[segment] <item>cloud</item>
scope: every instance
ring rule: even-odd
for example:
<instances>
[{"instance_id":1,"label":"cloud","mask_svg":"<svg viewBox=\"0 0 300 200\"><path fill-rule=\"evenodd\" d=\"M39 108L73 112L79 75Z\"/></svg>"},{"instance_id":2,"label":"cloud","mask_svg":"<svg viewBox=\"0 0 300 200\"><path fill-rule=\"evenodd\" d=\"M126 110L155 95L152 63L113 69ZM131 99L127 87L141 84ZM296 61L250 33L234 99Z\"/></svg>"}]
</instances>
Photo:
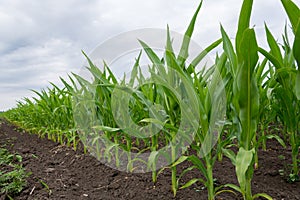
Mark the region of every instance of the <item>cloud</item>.
<instances>
[{"instance_id":1,"label":"cloud","mask_svg":"<svg viewBox=\"0 0 300 200\"><path fill-rule=\"evenodd\" d=\"M28 88L37 89L46 87L49 81L60 84L59 77L71 72L78 72L84 63L84 58L80 51L83 50L89 53L100 43L115 35L140 28L159 28L166 29L167 23L172 30L180 33L184 32L199 2L198 0L189 1L183 0L154 0L150 1L130 0L91 0L87 1L73 0L60 1L56 0L28 0L24 1L16 0L0 1L0 100L0 110L6 109L15 105L15 100L30 94ZM237 26L237 21L242 0L220 0L210 1L203 1L203 7L198 18L193 39L199 44L204 47L220 37L220 22L231 37L234 37ZM255 27L260 43L264 44L264 21L266 21L276 38L280 38L284 24L287 18L279 1L269 0L254 1L253 16L251 23ZM296 4L300 5L300 0L295 0Z\"/></svg>"}]
</instances>

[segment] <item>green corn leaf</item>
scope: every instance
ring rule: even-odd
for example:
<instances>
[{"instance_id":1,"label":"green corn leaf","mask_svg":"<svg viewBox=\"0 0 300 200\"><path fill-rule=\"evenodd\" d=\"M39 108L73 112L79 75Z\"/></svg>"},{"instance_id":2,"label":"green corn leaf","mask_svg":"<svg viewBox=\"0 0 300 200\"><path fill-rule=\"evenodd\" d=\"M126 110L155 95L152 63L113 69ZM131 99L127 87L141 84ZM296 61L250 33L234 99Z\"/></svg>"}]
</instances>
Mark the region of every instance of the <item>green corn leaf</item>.
<instances>
[{"instance_id":1,"label":"green corn leaf","mask_svg":"<svg viewBox=\"0 0 300 200\"><path fill-rule=\"evenodd\" d=\"M188 160L192 162L194 166L195 165L196 166L198 170L200 170L206 179L208 178L207 171L203 163L198 157L194 155L190 155L189 157L188 155Z\"/></svg>"},{"instance_id":2,"label":"green corn leaf","mask_svg":"<svg viewBox=\"0 0 300 200\"><path fill-rule=\"evenodd\" d=\"M230 159L232 164L235 166L236 166L236 157L235 153L231 150L229 149L224 149L223 147L222 151L224 155Z\"/></svg>"},{"instance_id":3,"label":"green corn leaf","mask_svg":"<svg viewBox=\"0 0 300 200\"><path fill-rule=\"evenodd\" d=\"M177 61L172 52L168 51L166 51L166 62L168 67L171 68L175 69L175 70L183 75L185 75L185 73L183 69L178 65ZM169 76L168 77L172 79L174 78L171 74L171 72L169 72Z\"/></svg>"},{"instance_id":4,"label":"green corn leaf","mask_svg":"<svg viewBox=\"0 0 300 200\"><path fill-rule=\"evenodd\" d=\"M284 89L283 87L278 87L273 90L273 93L276 98L277 98L281 106L282 109L283 107L283 111L280 111L281 116L282 114L283 119L289 119L284 121L286 126L287 126L288 130L292 132L294 128L297 123L297 115L295 112L295 108L293 104L293 98L292 91Z\"/></svg>"},{"instance_id":5,"label":"green corn leaf","mask_svg":"<svg viewBox=\"0 0 300 200\"><path fill-rule=\"evenodd\" d=\"M84 89L88 89L90 91L94 91L94 85L92 84L91 83L80 76L73 73L72 73L75 78L76 78L78 82L82 87Z\"/></svg>"},{"instance_id":6,"label":"green corn leaf","mask_svg":"<svg viewBox=\"0 0 300 200\"><path fill-rule=\"evenodd\" d=\"M133 69L132 69L130 77L129 86L133 86L134 84L134 82L137 77L139 66L140 59L142 54L142 52L141 50L138 56L135 61L134 66L133 64Z\"/></svg>"},{"instance_id":7,"label":"green corn leaf","mask_svg":"<svg viewBox=\"0 0 300 200\"><path fill-rule=\"evenodd\" d=\"M300 10L299 8L293 1L289 0L281 0L281 1L286 12L292 25L292 26L294 33L297 31L299 24L300 14Z\"/></svg>"},{"instance_id":8,"label":"green corn leaf","mask_svg":"<svg viewBox=\"0 0 300 200\"><path fill-rule=\"evenodd\" d=\"M86 58L90 67L95 67L95 65L93 63L84 51L82 51L83 54Z\"/></svg>"},{"instance_id":9,"label":"green corn leaf","mask_svg":"<svg viewBox=\"0 0 300 200\"><path fill-rule=\"evenodd\" d=\"M148 123L156 124L162 126L166 125L165 124L165 123L158 119L163 117L161 116L160 116L156 115L158 116L154 115L158 118L145 118L139 121L139 122Z\"/></svg>"},{"instance_id":10,"label":"green corn leaf","mask_svg":"<svg viewBox=\"0 0 300 200\"><path fill-rule=\"evenodd\" d=\"M272 200L274 199L270 196L264 193L259 193L254 195L253 194L253 199L255 199L261 197L262 197L268 200Z\"/></svg>"},{"instance_id":11,"label":"green corn leaf","mask_svg":"<svg viewBox=\"0 0 300 200\"><path fill-rule=\"evenodd\" d=\"M243 37L244 31L249 28L250 24L250 20L252 9L253 4L253 0L244 0L242 6L239 17L238 28L238 30L236 36L236 49L238 56L239 54L239 47Z\"/></svg>"},{"instance_id":12,"label":"green corn leaf","mask_svg":"<svg viewBox=\"0 0 300 200\"><path fill-rule=\"evenodd\" d=\"M182 43L180 51L178 57L178 62L179 66L184 67L185 60L187 59L188 55L188 51L191 38L192 34L193 33L196 20L201 7L202 7L202 3L203 1L201 0L201 1L198 7L197 8L196 12L195 12L193 17L185 33Z\"/></svg>"},{"instance_id":13,"label":"green corn leaf","mask_svg":"<svg viewBox=\"0 0 300 200\"><path fill-rule=\"evenodd\" d=\"M285 141L284 143L283 139L280 138L280 136L274 134L270 134L270 135L261 136L258 142L260 143L261 142L265 139L273 139L277 140L282 147L286 148Z\"/></svg>"},{"instance_id":14,"label":"green corn leaf","mask_svg":"<svg viewBox=\"0 0 300 200\"><path fill-rule=\"evenodd\" d=\"M179 65L174 53L172 45L171 40L169 29L169 27L167 27L167 39L165 55L166 62L168 67L175 69L175 70L184 75L185 74L183 68L179 67L181 66Z\"/></svg>"},{"instance_id":15,"label":"green corn leaf","mask_svg":"<svg viewBox=\"0 0 300 200\"><path fill-rule=\"evenodd\" d=\"M104 69L108 71L109 75L108 79L111 79L113 83L114 84L118 84L118 82L115 76L108 65L107 65L105 61L103 62L104 64Z\"/></svg>"},{"instance_id":16,"label":"green corn leaf","mask_svg":"<svg viewBox=\"0 0 300 200\"><path fill-rule=\"evenodd\" d=\"M253 29L247 29L244 33L240 46L239 67L237 73L237 79L235 80L234 87L235 100L238 104L237 108L242 128L242 133L240 137L240 143L245 149L249 149L254 134L255 134L257 126L257 118L259 111L259 95L258 90L257 83L254 72L258 59L258 54L257 52L258 48L256 40L255 33Z\"/></svg>"},{"instance_id":17,"label":"green corn leaf","mask_svg":"<svg viewBox=\"0 0 300 200\"><path fill-rule=\"evenodd\" d=\"M236 191L240 193L242 193L242 190L240 189L241 188L233 184L225 184L224 187L228 187L235 190Z\"/></svg>"},{"instance_id":18,"label":"green corn leaf","mask_svg":"<svg viewBox=\"0 0 300 200\"><path fill-rule=\"evenodd\" d=\"M60 79L63 83L66 88L67 88L69 92L73 92L74 90L74 88L70 85L61 77L60 78Z\"/></svg>"},{"instance_id":19,"label":"green corn leaf","mask_svg":"<svg viewBox=\"0 0 300 200\"><path fill-rule=\"evenodd\" d=\"M269 46L271 50L271 54L281 63L283 62L282 54L281 54L279 46L276 41L274 37L268 28L266 24L265 23L265 27L267 39Z\"/></svg>"},{"instance_id":20,"label":"green corn leaf","mask_svg":"<svg viewBox=\"0 0 300 200\"><path fill-rule=\"evenodd\" d=\"M242 190L244 190L244 189L246 185L246 172L248 169L252 162L253 157L254 153L254 149L246 151L243 147L241 147L238 152L236 158L236 173L238 181Z\"/></svg>"},{"instance_id":21,"label":"green corn leaf","mask_svg":"<svg viewBox=\"0 0 300 200\"><path fill-rule=\"evenodd\" d=\"M71 82L73 87L74 87L74 91L78 91L77 85L76 84L73 78L69 75L68 76L68 77Z\"/></svg>"},{"instance_id":22,"label":"green corn leaf","mask_svg":"<svg viewBox=\"0 0 300 200\"><path fill-rule=\"evenodd\" d=\"M63 93L62 90L63 89L61 89L53 83L51 82L49 82L53 87L54 88L58 91L58 93L62 94Z\"/></svg>"},{"instance_id":23,"label":"green corn leaf","mask_svg":"<svg viewBox=\"0 0 300 200\"><path fill-rule=\"evenodd\" d=\"M154 65L156 70L157 68L161 76L166 77L167 77L166 71L165 71L164 67L160 66L163 64L161 60L160 59L150 47L144 42L140 40L139 41L141 45L142 45L143 49L146 53L148 57Z\"/></svg>"},{"instance_id":24,"label":"green corn leaf","mask_svg":"<svg viewBox=\"0 0 300 200\"><path fill-rule=\"evenodd\" d=\"M193 166L189 167L183 170L180 174L178 178L178 183L180 179L187 173L194 169L196 169L196 166Z\"/></svg>"},{"instance_id":25,"label":"green corn leaf","mask_svg":"<svg viewBox=\"0 0 300 200\"><path fill-rule=\"evenodd\" d=\"M246 29L243 34L243 37L239 47L239 52L241 53L238 58L242 58L241 62L238 64L245 63L247 67L250 72L253 72L258 60L258 47L257 43L254 29Z\"/></svg>"},{"instance_id":26,"label":"green corn leaf","mask_svg":"<svg viewBox=\"0 0 300 200\"><path fill-rule=\"evenodd\" d=\"M269 70L265 72L264 71L265 68L268 61L265 57L265 59L263 61L258 67L256 71L256 78L258 81L258 86L262 86L263 81L267 79L265 79L269 73Z\"/></svg>"},{"instance_id":27,"label":"green corn leaf","mask_svg":"<svg viewBox=\"0 0 300 200\"><path fill-rule=\"evenodd\" d=\"M174 56L175 58L174 50L173 50L171 38L170 33L169 26L167 26L167 40L166 47L166 51L170 51Z\"/></svg>"},{"instance_id":28,"label":"green corn leaf","mask_svg":"<svg viewBox=\"0 0 300 200\"><path fill-rule=\"evenodd\" d=\"M203 59L206 55L222 43L222 39L218 39L218 40L214 42L207 47L194 58L189 66L188 65L187 72L190 74L192 74L195 68Z\"/></svg>"},{"instance_id":29,"label":"green corn leaf","mask_svg":"<svg viewBox=\"0 0 300 200\"><path fill-rule=\"evenodd\" d=\"M259 47L258 50L261 54L267 58L274 66L276 69L280 69L282 67L281 63L277 60L277 58L270 53L265 50L264 49Z\"/></svg>"},{"instance_id":30,"label":"green corn leaf","mask_svg":"<svg viewBox=\"0 0 300 200\"><path fill-rule=\"evenodd\" d=\"M228 57L231 64L231 70L233 77L235 77L237 68L237 58L235 53L234 50L233 46L229 38L229 37L221 25L221 31L223 42L223 48L227 56Z\"/></svg>"},{"instance_id":31,"label":"green corn leaf","mask_svg":"<svg viewBox=\"0 0 300 200\"><path fill-rule=\"evenodd\" d=\"M140 40L138 40L142 46L144 50L153 64L161 64L161 60L160 59L150 47L144 42Z\"/></svg>"},{"instance_id":32,"label":"green corn leaf","mask_svg":"<svg viewBox=\"0 0 300 200\"><path fill-rule=\"evenodd\" d=\"M179 188L180 189L184 189L189 187L199 181L201 181L197 178L192 178L194 179L189 180L186 184Z\"/></svg>"},{"instance_id":33,"label":"green corn leaf","mask_svg":"<svg viewBox=\"0 0 300 200\"><path fill-rule=\"evenodd\" d=\"M300 100L300 72L299 69L296 76L295 87L295 94L298 100Z\"/></svg>"},{"instance_id":34,"label":"green corn leaf","mask_svg":"<svg viewBox=\"0 0 300 200\"><path fill-rule=\"evenodd\" d=\"M275 76L280 77L282 77L288 74L295 75L296 75L297 71L295 68L287 67L282 68L278 69L275 73ZM289 77L285 77L283 78L287 78Z\"/></svg>"},{"instance_id":35,"label":"green corn leaf","mask_svg":"<svg viewBox=\"0 0 300 200\"><path fill-rule=\"evenodd\" d=\"M103 83L109 83L109 82L106 78L102 71L94 65L93 64L88 68L87 68L91 73L96 81L97 80L98 80L102 82Z\"/></svg>"},{"instance_id":36,"label":"green corn leaf","mask_svg":"<svg viewBox=\"0 0 300 200\"><path fill-rule=\"evenodd\" d=\"M224 188L224 185L221 186L217 187L216 186L215 192L216 190L215 196L217 196L222 193L231 193L236 196L237 196L237 193L234 191L230 189L223 190L222 188Z\"/></svg>"},{"instance_id":37,"label":"green corn leaf","mask_svg":"<svg viewBox=\"0 0 300 200\"><path fill-rule=\"evenodd\" d=\"M156 164L157 157L159 154L159 152L157 151L151 151L150 156L149 156L147 165L150 170L152 168L150 167Z\"/></svg>"},{"instance_id":38,"label":"green corn leaf","mask_svg":"<svg viewBox=\"0 0 300 200\"><path fill-rule=\"evenodd\" d=\"M29 90L33 92L36 94L42 99L46 101L45 96L35 90L31 90L33 89ZM38 101L37 98L36 101ZM28 98L28 100L29 100L29 99Z\"/></svg>"},{"instance_id":39,"label":"green corn leaf","mask_svg":"<svg viewBox=\"0 0 300 200\"><path fill-rule=\"evenodd\" d=\"M298 70L300 73L300 25L298 25L297 30L295 32L295 37L293 45L293 54L298 66ZM299 18L300 20L300 15Z\"/></svg>"},{"instance_id":40,"label":"green corn leaf","mask_svg":"<svg viewBox=\"0 0 300 200\"><path fill-rule=\"evenodd\" d=\"M122 130L119 128L115 128L104 126L93 126L92 128L96 130L104 131L113 132L117 132Z\"/></svg>"},{"instance_id":41,"label":"green corn leaf","mask_svg":"<svg viewBox=\"0 0 300 200\"><path fill-rule=\"evenodd\" d=\"M188 156L181 156L180 158L175 161L177 162L175 162L170 166L173 167L174 167L182 163L188 159Z\"/></svg>"}]
</instances>

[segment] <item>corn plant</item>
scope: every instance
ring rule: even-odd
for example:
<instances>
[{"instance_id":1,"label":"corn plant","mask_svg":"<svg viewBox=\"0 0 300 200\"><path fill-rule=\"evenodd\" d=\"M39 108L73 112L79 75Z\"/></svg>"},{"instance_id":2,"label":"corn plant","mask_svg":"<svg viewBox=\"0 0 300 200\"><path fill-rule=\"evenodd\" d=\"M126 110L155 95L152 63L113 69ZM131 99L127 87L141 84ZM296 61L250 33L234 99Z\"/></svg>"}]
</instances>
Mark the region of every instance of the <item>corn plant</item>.
<instances>
[{"instance_id":1,"label":"corn plant","mask_svg":"<svg viewBox=\"0 0 300 200\"><path fill-rule=\"evenodd\" d=\"M200 127L195 137L194 142L191 146L197 153L196 155L187 155L178 160L176 164L180 163L186 160L190 161L193 165L192 167L186 169L180 174L180 178L189 171L195 168L199 170L204 175L204 179L195 177L179 188L183 189L186 188L197 182L204 184L208 192L208 199L214 199L215 196L223 192L222 187L215 188L213 172L213 167L223 148L225 146L231 141L229 136L221 141L220 139L225 118L226 96L224 88L223 80L220 73L226 63L226 57L224 53L221 57L216 59L216 64L211 69L206 72L199 72L193 71L194 77L194 86L199 96L199 108L201 115L199 123Z\"/></svg>"},{"instance_id":2,"label":"corn plant","mask_svg":"<svg viewBox=\"0 0 300 200\"><path fill-rule=\"evenodd\" d=\"M246 200L255 198L261 196L270 199L272 198L265 194L260 194L252 195L251 184L253 173L254 160L256 149L255 144L257 144L256 138L256 134L259 110L259 95L255 73L255 69L258 63L258 47L254 29L249 28L251 14L253 2L253 0L244 0L240 14L237 33L236 35L235 44L236 54L230 40L223 28L221 26L221 31L223 39L223 44L224 50L228 57L231 67L231 71L233 78L233 100L232 102L235 115L234 120L239 149L236 155L231 151L227 150L224 151L229 157L236 168L236 173L240 187L230 184L226 185L240 192Z\"/></svg>"}]
</instances>

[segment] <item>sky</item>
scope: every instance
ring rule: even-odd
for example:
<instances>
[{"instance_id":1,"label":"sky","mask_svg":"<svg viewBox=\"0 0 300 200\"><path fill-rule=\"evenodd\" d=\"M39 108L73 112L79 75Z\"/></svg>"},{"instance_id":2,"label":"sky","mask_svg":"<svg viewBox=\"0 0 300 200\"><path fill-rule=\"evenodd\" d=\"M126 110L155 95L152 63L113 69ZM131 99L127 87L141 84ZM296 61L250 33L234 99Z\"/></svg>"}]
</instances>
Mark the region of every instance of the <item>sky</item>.
<instances>
[{"instance_id":1,"label":"sky","mask_svg":"<svg viewBox=\"0 0 300 200\"><path fill-rule=\"evenodd\" d=\"M56 0L11 0L7 1L0 1L0 111L6 110L15 106L17 101L22 100L23 97L35 96L30 89L39 90L50 86L49 82L60 84L59 76L65 78L68 74L80 72L85 63L85 59L80 50L84 50L88 55L100 44L115 36L130 31L142 29L166 29L168 24L172 31L183 34L199 2L198 0L153 0L149 1L133 0L66 0L62 1ZM204 48L212 42L220 38L220 23L232 39L235 34L242 0L204 0L195 28L193 39L198 45ZM255 0L251 21L251 26L255 28L259 45L266 47L266 40L264 30L265 21L277 40L280 41L287 18L279 0ZM294 0L295 4L300 5L300 0Z\"/></svg>"}]
</instances>

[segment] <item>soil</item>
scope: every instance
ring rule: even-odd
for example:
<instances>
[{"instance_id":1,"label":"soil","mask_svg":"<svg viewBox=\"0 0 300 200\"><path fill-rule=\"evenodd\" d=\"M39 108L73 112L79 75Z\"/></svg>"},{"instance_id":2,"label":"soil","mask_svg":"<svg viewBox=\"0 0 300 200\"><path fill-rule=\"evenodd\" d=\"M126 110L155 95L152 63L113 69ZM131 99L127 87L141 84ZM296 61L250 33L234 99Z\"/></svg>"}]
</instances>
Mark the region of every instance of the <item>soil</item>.
<instances>
[{"instance_id":1,"label":"soil","mask_svg":"<svg viewBox=\"0 0 300 200\"><path fill-rule=\"evenodd\" d=\"M28 172L32 173L27 180L28 182L27 187L18 195L13 198L17 200L31 200L35 199L40 200L46 199L57 200L64 199L68 200L101 199L107 200L112 199L152 200L157 199L196 199L201 200L207 199L206 191L204 186L200 184L195 184L188 188L184 189L178 191L176 197L173 197L170 184L171 176L170 171L166 170L159 175L157 183L152 182L151 173L140 174L136 174L121 172L110 168L104 165L88 154L84 154L81 147L76 151L59 144L22 131L18 131L18 128L1 119L0 124L0 146L4 146L12 153L17 153L23 157L22 163ZM254 173L252 189L254 194L263 192L268 194L276 200L296 200L300 199L300 183L298 182L292 184L287 182L285 177L280 174L280 170L286 170L290 163L291 151L288 146L286 150L275 141L271 140L267 144L267 151L259 150L259 167ZM237 184L234 167L228 159L224 158L222 162L216 162L214 169L214 177L217 179L216 184L225 184L230 183ZM224 200L241 199L241 195L230 193L222 193L215 198ZM201 176L199 171L192 171L186 175L184 181L187 181L192 178ZM179 167L179 171L187 167L190 163L184 163ZM0 195L0 200L5 199L5 197Z\"/></svg>"}]
</instances>

